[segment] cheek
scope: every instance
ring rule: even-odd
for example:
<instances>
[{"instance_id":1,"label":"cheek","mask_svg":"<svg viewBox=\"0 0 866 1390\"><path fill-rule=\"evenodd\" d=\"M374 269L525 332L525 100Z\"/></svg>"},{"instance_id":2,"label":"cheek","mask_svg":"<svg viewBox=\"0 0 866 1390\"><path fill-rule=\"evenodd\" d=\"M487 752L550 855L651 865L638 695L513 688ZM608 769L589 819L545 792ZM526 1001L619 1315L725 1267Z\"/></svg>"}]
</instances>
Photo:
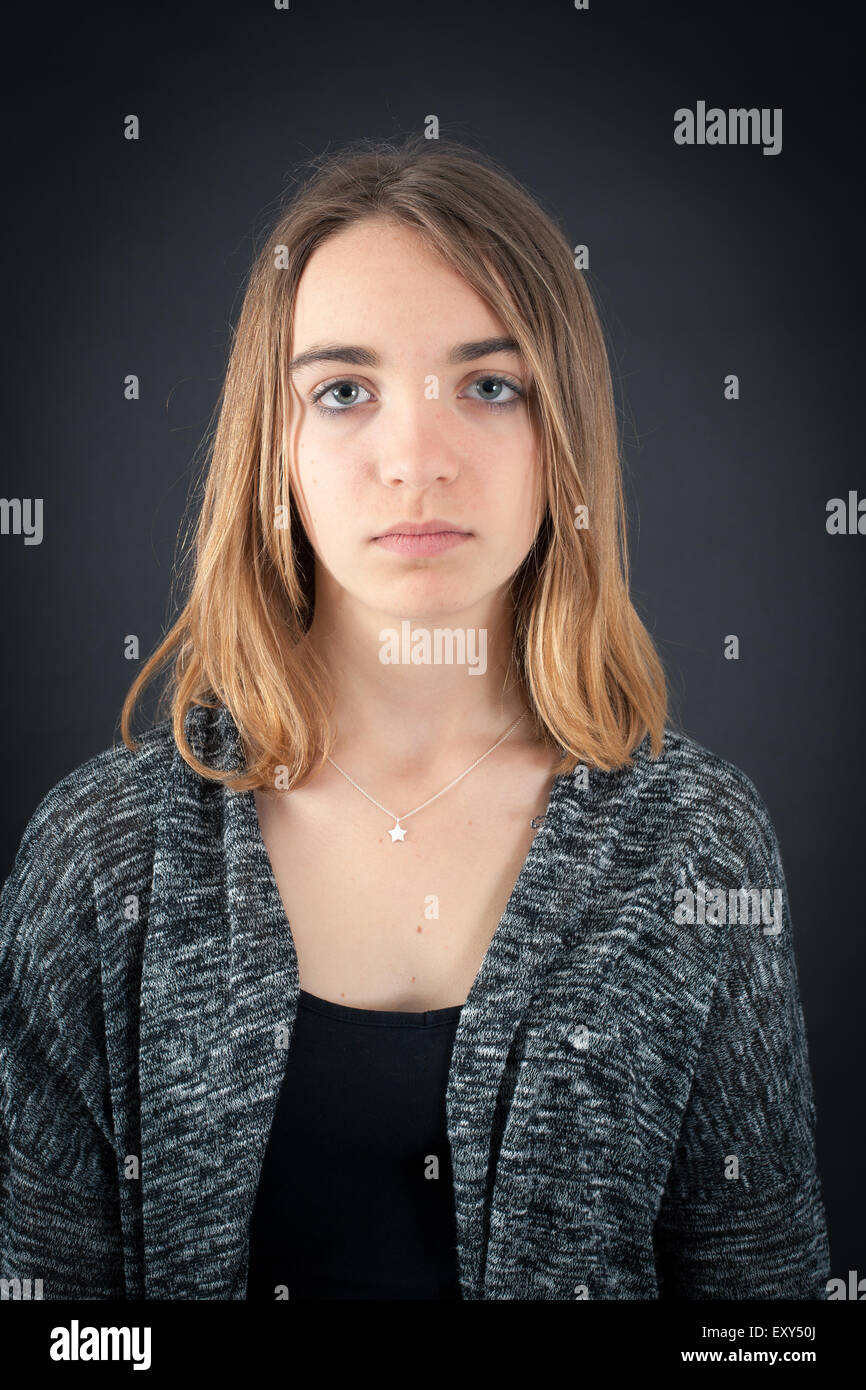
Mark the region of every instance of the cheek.
<instances>
[{"instance_id":1,"label":"cheek","mask_svg":"<svg viewBox=\"0 0 866 1390\"><path fill-rule=\"evenodd\" d=\"M366 492L360 466L356 466L344 446L339 452L327 439L313 438L317 431L311 429L299 447L297 464L294 474L303 519L311 540L329 553L357 528L359 518L364 513Z\"/></svg>"},{"instance_id":2,"label":"cheek","mask_svg":"<svg viewBox=\"0 0 866 1390\"><path fill-rule=\"evenodd\" d=\"M543 513L544 495L542 475L539 458L533 440L529 438L514 449L498 455L488 472L488 485L502 515L508 515L514 520L518 529L537 529L537 521Z\"/></svg>"}]
</instances>

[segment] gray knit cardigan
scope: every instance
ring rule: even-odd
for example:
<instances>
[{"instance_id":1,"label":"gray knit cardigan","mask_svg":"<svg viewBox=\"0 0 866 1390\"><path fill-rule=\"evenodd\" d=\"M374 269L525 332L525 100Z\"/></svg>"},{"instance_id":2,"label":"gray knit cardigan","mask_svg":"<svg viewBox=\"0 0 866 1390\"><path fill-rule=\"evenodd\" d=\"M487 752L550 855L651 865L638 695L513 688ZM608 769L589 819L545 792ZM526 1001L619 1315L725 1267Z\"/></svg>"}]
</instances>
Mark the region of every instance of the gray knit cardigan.
<instances>
[{"instance_id":1,"label":"gray knit cardigan","mask_svg":"<svg viewBox=\"0 0 866 1390\"><path fill-rule=\"evenodd\" d=\"M815 1112L782 863L768 811L743 771L669 728L661 758L651 759L648 736L623 770L556 777L548 808L460 1016L446 1090L463 1299L825 1299L830 1257L815 1151ZM96 754L56 784L34 810L0 899L0 1279L41 1279L43 1298L245 1299L251 1214L300 992L297 957L250 793L233 793L193 772L179 755L167 721L150 730L135 755L123 745ZM190 710L186 726L193 748L213 766L242 766L236 725L223 706ZM695 921L681 921L692 893Z\"/></svg>"}]
</instances>

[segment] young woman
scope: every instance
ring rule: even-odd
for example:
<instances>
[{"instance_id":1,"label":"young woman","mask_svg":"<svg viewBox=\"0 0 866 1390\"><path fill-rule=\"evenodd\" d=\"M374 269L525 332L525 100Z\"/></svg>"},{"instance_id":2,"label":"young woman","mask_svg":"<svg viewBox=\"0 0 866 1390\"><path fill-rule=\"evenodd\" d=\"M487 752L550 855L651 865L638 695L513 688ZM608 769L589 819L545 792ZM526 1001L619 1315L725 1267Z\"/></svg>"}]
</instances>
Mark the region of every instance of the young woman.
<instances>
[{"instance_id":1,"label":"young woman","mask_svg":"<svg viewBox=\"0 0 866 1390\"><path fill-rule=\"evenodd\" d=\"M410 141L355 147L322 161L282 214L253 268L231 353L199 524L191 588L181 615L134 683L123 711L124 746L99 753L53 787L29 821L0 905L3 1157L0 1274L43 1281L43 1297L446 1299L824 1298L830 1263L814 1143L815 1115L782 863L766 806L743 772L670 725L662 666L629 598L617 433L609 367L594 303L562 232L502 168L462 146ZM143 685L172 658L166 717L135 742L129 717Z\"/></svg>"}]
</instances>

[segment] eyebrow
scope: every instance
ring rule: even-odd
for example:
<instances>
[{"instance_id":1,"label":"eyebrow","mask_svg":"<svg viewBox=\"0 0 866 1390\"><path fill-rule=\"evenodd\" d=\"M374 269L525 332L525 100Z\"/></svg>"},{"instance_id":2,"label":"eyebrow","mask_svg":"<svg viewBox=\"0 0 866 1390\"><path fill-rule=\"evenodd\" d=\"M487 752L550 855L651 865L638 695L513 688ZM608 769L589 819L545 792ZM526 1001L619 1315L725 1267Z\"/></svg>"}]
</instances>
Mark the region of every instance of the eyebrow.
<instances>
[{"instance_id":1,"label":"eyebrow","mask_svg":"<svg viewBox=\"0 0 866 1390\"><path fill-rule=\"evenodd\" d=\"M372 349L356 345L336 344L314 346L295 356L289 363L289 371L293 372L316 362L343 362L358 366L379 367L382 359ZM497 353L520 355L520 347L516 340L506 337L493 337L485 339L455 344L445 360L450 364L466 363Z\"/></svg>"}]
</instances>

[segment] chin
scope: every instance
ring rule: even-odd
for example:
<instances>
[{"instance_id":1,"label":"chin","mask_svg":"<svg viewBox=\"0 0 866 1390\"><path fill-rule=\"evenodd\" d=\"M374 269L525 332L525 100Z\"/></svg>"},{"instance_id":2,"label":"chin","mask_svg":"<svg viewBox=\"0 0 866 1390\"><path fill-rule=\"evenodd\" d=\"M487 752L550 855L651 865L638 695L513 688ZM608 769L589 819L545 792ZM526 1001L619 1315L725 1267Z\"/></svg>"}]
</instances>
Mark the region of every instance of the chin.
<instances>
[{"instance_id":1,"label":"chin","mask_svg":"<svg viewBox=\"0 0 866 1390\"><path fill-rule=\"evenodd\" d=\"M410 617L413 625L441 625L450 618L471 609L481 601L484 592L481 586L472 586L423 583L400 583L396 582L370 595L369 604L375 610L392 618L395 623Z\"/></svg>"}]
</instances>

